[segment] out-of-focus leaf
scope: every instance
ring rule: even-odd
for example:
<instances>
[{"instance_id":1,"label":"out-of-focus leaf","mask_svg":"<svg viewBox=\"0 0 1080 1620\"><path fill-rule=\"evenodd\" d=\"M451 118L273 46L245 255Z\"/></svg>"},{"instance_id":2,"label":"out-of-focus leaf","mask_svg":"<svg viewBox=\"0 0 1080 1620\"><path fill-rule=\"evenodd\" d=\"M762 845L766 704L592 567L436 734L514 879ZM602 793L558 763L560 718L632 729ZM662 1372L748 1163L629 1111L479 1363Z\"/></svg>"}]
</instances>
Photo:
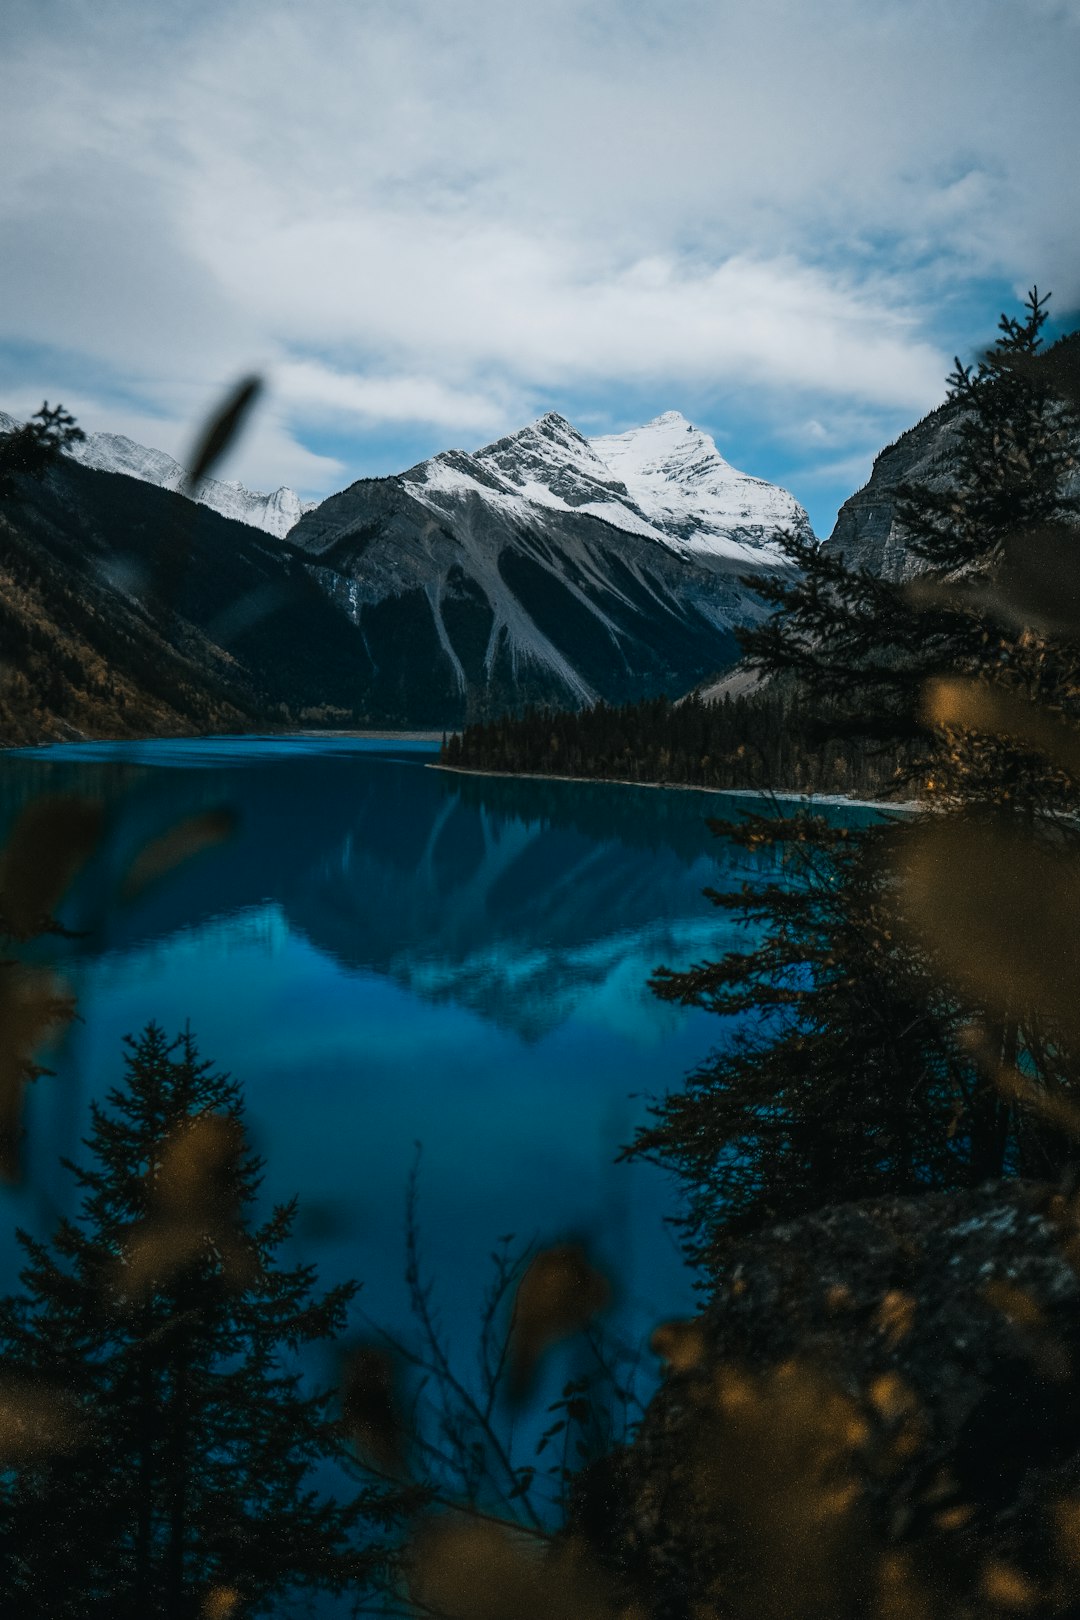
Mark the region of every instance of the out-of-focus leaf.
<instances>
[{"instance_id":1,"label":"out-of-focus leaf","mask_svg":"<svg viewBox=\"0 0 1080 1620\"><path fill-rule=\"evenodd\" d=\"M240 1594L235 1588L224 1586L215 1586L207 1594L202 1607L202 1620L230 1620L239 1613L241 1601Z\"/></svg>"},{"instance_id":2,"label":"out-of-focus leaf","mask_svg":"<svg viewBox=\"0 0 1080 1620\"><path fill-rule=\"evenodd\" d=\"M0 964L0 1176L11 1182L19 1178L19 1148L22 1131L22 1107L25 1085L36 1074L35 1061L44 1043L72 1018L75 1008L73 997L50 972L14 963Z\"/></svg>"},{"instance_id":3,"label":"out-of-focus leaf","mask_svg":"<svg viewBox=\"0 0 1080 1620\"><path fill-rule=\"evenodd\" d=\"M508 1531L486 1521L450 1520L432 1525L418 1538L413 1550L410 1586L413 1597L423 1608L448 1620L518 1620L534 1612L539 1558Z\"/></svg>"},{"instance_id":4,"label":"out-of-focus leaf","mask_svg":"<svg viewBox=\"0 0 1080 1620\"><path fill-rule=\"evenodd\" d=\"M531 1384L540 1356L553 1345L579 1331L610 1302L611 1290L607 1279L594 1268L581 1246L568 1242L537 1253L522 1277L515 1299L511 1337L510 1390L519 1399Z\"/></svg>"},{"instance_id":5,"label":"out-of-focus leaf","mask_svg":"<svg viewBox=\"0 0 1080 1620\"><path fill-rule=\"evenodd\" d=\"M359 1346L349 1355L342 1384L342 1408L345 1425L355 1445L382 1471L391 1474L399 1474L403 1469L404 1433L399 1401L397 1368L391 1356L383 1346L367 1344Z\"/></svg>"},{"instance_id":6,"label":"out-of-focus leaf","mask_svg":"<svg viewBox=\"0 0 1080 1620\"><path fill-rule=\"evenodd\" d=\"M247 415L262 389L262 380L257 376L248 376L235 385L219 408L209 420L198 440L190 458L189 480L192 491L196 491L200 481L207 476L241 430Z\"/></svg>"},{"instance_id":7,"label":"out-of-focus leaf","mask_svg":"<svg viewBox=\"0 0 1080 1620\"><path fill-rule=\"evenodd\" d=\"M1073 404L1080 406L1080 333L1073 333L1061 339L1048 349L1038 354L1014 354L1000 357L999 362L1024 380L1054 393Z\"/></svg>"},{"instance_id":8,"label":"out-of-focus leaf","mask_svg":"<svg viewBox=\"0 0 1080 1620\"><path fill-rule=\"evenodd\" d=\"M915 609L987 616L1015 629L1031 629L1042 636L1075 639L1080 633L1080 527L1060 522L1042 524L1013 532L1002 540L994 574L946 581L918 576L902 586L906 599Z\"/></svg>"},{"instance_id":9,"label":"out-of-focus leaf","mask_svg":"<svg viewBox=\"0 0 1080 1620\"><path fill-rule=\"evenodd\" d=\"M0 904L6 925L14 937L25 938L44 927L71 882L95 849L101 833L103 810L99 802L74 796L44 796L33 801L20 814L0 858Z\"/></svg>"},{"instance_id":10,"label":"out-of-focus leaf","mask_svg":"<svg viewBox=\"0 0 1080 1620\"><path fill-rule=\"evenodd\" d=\"M446 1620L645 1620L637 1609L616 1611L603 1584L579 1540L569 1536L549 1545L516 1531L512 1525L500 1525L487 1520L463 1517L440 1520L426 1528L414 1545L410 1575L411 1596L423 1611Z\"/></svg>"},{"instance_id":11,"label":"out-of-focus leaf","mask_svg":"<svg viewBox=\"0 0 1080 1620\"><path fill-rule=\"evenodd\" d=\"M1072 1040L1080 1041L1080 865L1064 844L1040 843L1019 833L944 818L913 828L899 866L907 912L950 979L997 1017L1015 1013L1019 1006L1035 1010Z\"/></svg>"},{"instance_id":12,"label":"out-of-focus leaf","mask_svg":"<svg viewBox=\"0 0 1080 1620\"><path fill-rule=\"evenodd\" d=\"M1028 1612L1041 1606L1041 1594L1030 1578L1019 1569L1002 1561L992 1559L987 1562L983 1574L982 1588L984 1597L1000 1611L1016 1614Z\"/></svg>"},{"instance_id":13,"label":"out-of-focus leaf","mask_svg":"<svg viewBox=\"0 0 1080 1620\"><path fill-rule=\"evenodd\" d=\"M68 1449L78 1442L80 1430L68 1398L63 1392L20 1381L5 1379L0 1382L0 1466L19 1466L42 1456Z\"/></svg>"},{"instance_id":14,"label":"out-of-focus leaf","mask_svg":"<svg viewBox=\"0 0 1080 1620\"><path fill-rule=\"evenodd\" d=\"M149 1173L149 1214L130 1239L124 1257L120 1285L124 1293L134 1298L159 1285L204 1254L214 1251L227 1284L241 1289L251 1278L255 1259L238 1223L236 1168L245 1146L241 1124L230 1116L204 1112L182 1123L165 1142L158 1165Z\"/></svg>"},{"instance_id":15,"label":"out-of-focus leaf","mask_svg":"<svg viewBox=\"0 0 1080 1620\"><path fill-rule=\"evenodd\" d=\"M1007 737L1044 755L1055 764L1073 773L1080 774L1080 731L1017 694L970 679L951 677L929 681L924 691L923 717L931 725L969 730Z\"/></svg>"},{"instance_id":16,"label":"out-of-focus leaf","mask_svg":"<svg viewBox=\"0 0 1080 1620\"><path fill-rule=\"evenodd\" d=\"M146 845L132 863L123 886L124 898L134 898L149 884L164 875L189 858L227 840L235 832L236 816L230 809L224 807L200 813L182 821Z\"/></svg>"},{"instance_id":17,"label":"out-of-focus leaf","mask_svg":"<svg viewBox=\"0 0 1080 1620\"><path fill-rule=\"evenodd\" d=\"M1047 1088L1009 1063L1003 1062L998 1052L992 1048L984 1029L972 1024L963 1034L963 1044L974 1055L983 1071L993 1082L1005 1101L1018 1104L1027 1111L1038 1115L1063 1133L1080 1139L1080 1107L1060 1090Z\"/></svg>"},{"instance_id":18,"label":"out-of-focus leaf","mask_svg":"<svg viewBox=\"0 0 1080 1620\"><path fill-rule=\"evenodd\" d=\"M674 1320L658 1325L651 1335L649 1343L654 1354L668 1364L672 1371L679 1373L691 1370L702 1364L706 1350L706 1339L700 1320Z\"/></svg>"}]
</instances>

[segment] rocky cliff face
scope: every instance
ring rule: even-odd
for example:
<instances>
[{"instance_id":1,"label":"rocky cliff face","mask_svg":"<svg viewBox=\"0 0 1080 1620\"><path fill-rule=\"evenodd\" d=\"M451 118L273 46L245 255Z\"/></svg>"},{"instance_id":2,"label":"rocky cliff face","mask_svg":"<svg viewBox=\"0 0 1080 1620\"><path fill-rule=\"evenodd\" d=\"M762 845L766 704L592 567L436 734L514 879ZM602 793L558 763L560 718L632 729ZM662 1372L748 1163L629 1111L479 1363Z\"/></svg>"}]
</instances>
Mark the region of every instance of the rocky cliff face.
<instances>
[{"instance_id":1,"label":"rocky cliff face","mask_svg":"<svg viewBox=\"0 0 1080 1620\"><path fill-rule=\"evenodd\" d=\"M919 561L910 554L895 515L897 487L910 480L940 489L948 487L952 476L951 464L957 429L957 412L944 405L917 423L876 457L869 481L841 506L833 531L824 543L825 550L841 557L850 567L863 569L891 580L901 580L919 571Z\"/></svg>"},{"instance_id":2,"label":"rocky cliff face","mask_svg":"<svg viewBox=\"0 0 1080 1620\"><path fill-rule=\"evenodd\" d=\"M950 404L945 404L924 418L876 457L869 481L843 504L824 548L855 568L862 568L889 580L900 581L918 573L923 565L907 548L904 533L895 516L897 487L908 481L945 491L955 482L954 459L961 414ZM1065 486L1072 496L1080 495L1080 466Z\"/></svg>"},{"instance_id":3,"label":"rocky cliff face","mask_svg":"<svg viewBox=\"0 0 1080 1620\"><path fill-rule=\"evenodd\" d=\"M681 691L735 660L733 626L760 617L761 606L740 576L785 565L775 542L782 528L810 532L805 514L787 493L730 469L707 438L671 412L631 434L589 441L556 414L473 454L447 451L395 477L361 481L323 503L291 532L290 540L309 555L316 578L380 650L372 655L385 683L425 688L428 710L458 720L537 700L572 707L600 698L621 701L665 690Z\"/></svg>"}]
</instances>

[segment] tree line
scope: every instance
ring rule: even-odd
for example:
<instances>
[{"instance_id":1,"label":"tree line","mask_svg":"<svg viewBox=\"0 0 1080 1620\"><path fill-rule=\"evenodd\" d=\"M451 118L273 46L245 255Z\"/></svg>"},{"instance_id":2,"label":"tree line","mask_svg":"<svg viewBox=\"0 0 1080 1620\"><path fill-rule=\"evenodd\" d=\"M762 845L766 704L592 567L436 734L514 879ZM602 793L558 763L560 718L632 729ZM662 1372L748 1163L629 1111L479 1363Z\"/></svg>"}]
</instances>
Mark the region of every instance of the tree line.
<instances>
[{"instance_id":1,"label":"tree line","mask_svg":"<svg viewBox=\"0 0 1080 1620\"><path fill-rule=\"evenodd\" d=\"M674 701L665 695L618 707L602 702L576 712L538 707L470 726L446 739L441 758L450 767L508 773L543 774L692 786L716 790L751 789L795 794L834 793L862 796L881 793L897 778L903 751L893 746L868 746L865 740L842 735L808 694L793 682L778 682L758 692L706 701L697 693Z\"/></svg>"}]
</instances>

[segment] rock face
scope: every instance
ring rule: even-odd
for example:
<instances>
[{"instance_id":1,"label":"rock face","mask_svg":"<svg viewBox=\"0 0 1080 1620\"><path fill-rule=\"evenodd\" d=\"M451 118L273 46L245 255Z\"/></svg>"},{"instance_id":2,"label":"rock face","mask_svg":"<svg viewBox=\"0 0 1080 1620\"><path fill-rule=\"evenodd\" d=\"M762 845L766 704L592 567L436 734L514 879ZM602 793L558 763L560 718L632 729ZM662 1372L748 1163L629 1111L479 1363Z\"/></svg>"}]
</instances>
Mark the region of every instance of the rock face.
<instances>
[{"instance_id":1,"label":"rock face","mask_svg":"<svg viewBox=\"0 0 1080 1620\"><path fill-rule=\"evenodd\" d=\"M533 701L573 707L596 700L623 701L665 690L684 690L735 661L733 626L762 616L761 604L739 576L785 565L775 540L783 527L810 532L805 515L789 495L729 468L710 441L673 412L632 433L590 441L554 413L474 454L447 451L395 477L361 481L324 502L289 535L309 555L319 582L366 634L377 629L386 656L386 680L408 647L413 681L426 679L428 708L457 721ZM392 618L398 651L388 645L384 627Z\"/></svg>"},{"instance_id":2,"label":"rock face","mask_svg":"<svg viewBox=\"0 0 1080 1620\"><path fill-rule=\"evenodd\" d=\"M957 412L944 405L917 423L876 457L869 481L841 506L834 529L824 544L825 550L842 558L848 565L894 581L902 580L919 571L920 561L909 553L895 515L897 487L907 481L922 483L938 489L948 488L951 478L951 459L957 431Z\"/></svg>"},{"instance_id":3,"label":"rock face","mask_svg":"<svg viewBox=\"0 0 1080 1620\"><path fill-rule=\"evenodd\" d=\"M1080 1523L1079 1215L1076 1200L1028 1185L1002 1182L973 1192L840 1206L740 1241L717 1259L714 1297L701 1319L659 1330L655 1343L669 1359L669 1372L632 1445L583 1478L575 1520L628 1591L657 1620L705 1613L738 1617L970 1616L1016 1612L1074 1616L1080 1595L1075 1532Z\"/></svg>"},{"instance_id":4,"label":"rock face","mask_svg":"<svg viewBox=\"0 0 1080 1620\"><path fill-rule=\"evenodd\" d=\"M897 486L909 481L940 491L949 489L955 480L954 457L961 420L957 407L947 403L928 415L877 455L869 481L841 506L833 531L823 545L825 550L842 558L848 565L894 581L902 581L918 573L924 564L907 549L904 533L895 516ZM1074 498L1080 495L1080 465L1065 483L1066 491ZM1075 449L1080 462L1080 443Z\"/></svg>"}]
</instances>

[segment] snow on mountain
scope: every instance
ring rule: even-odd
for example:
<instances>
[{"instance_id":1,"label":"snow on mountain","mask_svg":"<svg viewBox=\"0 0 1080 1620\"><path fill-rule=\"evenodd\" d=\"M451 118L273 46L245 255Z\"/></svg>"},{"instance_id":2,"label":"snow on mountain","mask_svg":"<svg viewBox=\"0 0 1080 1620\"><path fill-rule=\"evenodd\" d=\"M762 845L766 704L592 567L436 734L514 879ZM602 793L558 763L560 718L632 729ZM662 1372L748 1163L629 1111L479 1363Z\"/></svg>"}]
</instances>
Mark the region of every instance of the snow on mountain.
<instances>
[{"instance_id":1,"label":"snow on mountain","mask_svg":"<svg viewBox=\"0 0 1080 1620\"><path fill-rule=\"evenodd\" d=\"M720 455L713 440L676 411L669 411L638 428L589 440L591 450L617 480L621 480L636 508L660 531L688 550L738 556L760 563L765 552L776 556L775 534L780 529L812 536L806 511L786 490L737 470Z\"/></svg>"},{"instance_id":2,"label":"snow on mountain","mask_svg":"<svg viewBox=\"0 0 1080 1620\"><path fill-rule=\"evenodd\" d=\"M674 412L629 433L589 440L555 412L475 452L444 451L391 478L361 480L320 504L289 537L308 556L316 578L361 628L387 683L407 642L410 669L393 674L396 690L425 678L425 702L474 717L526 702L580 703L683 690L731 664L737 650L732 627L760 619L766 608L743 576L787 564L777 542L782 529L811 534L807 516L788 493L731 469L708 437Z\"/></svg>"},{"instance_id":3,"label":"snow on mountain","mask_svg":"<svg viewBox=\"0 0 1080 1620\"><path fill-rule=\"evenodd\" d=\"M671 548L727 557L753 565L783 561L775 543L779 529L812 535L806 512L787 491L734 469L719 453L711 437L671 410L640 427L621 434L586 438L563 417L551 412L516 433L483 448L470 458L528 502L594 515L616 527L657 540Z\"/></svg>"},{"instance_id":4,"label":"snow on mountain","mask_svg":"<svg viewBox=\"0 0 1080 1620\"><path fill-rule=\"evenodd\" d=\"M283 486L270 493L253 492L238 482L204 478L194 499L224 516L243 522L280 538L284 537L306 512L314 509L316 502L304 501L290 488ZM163 452L140 445L122 435L94 432L70 447L68 453L84 465L98 470L121 473L163 488L187 494L188 474L178 463Z\"/></svg>"},{"instance_id":5,"label":"snow on mountain","mask_svg":"<svg viewBox=\"0 0 1080 1620\"><path fill-rule=\"evenodd\" d=\"M128 476L174 492L189 494L188 475L184 468L164 452L141 445L122 435L97 432L69 446L66 454L89 468ZM318 502L304 501L290 488L283 486L271 493L252 492L238 482L225 482L207 478L202 480L195 500L225 516L242 522L282 539L304 514L314 509ZM22 424L0 411L0 432L9 432Z\"/></svg>"}]
</instances>

